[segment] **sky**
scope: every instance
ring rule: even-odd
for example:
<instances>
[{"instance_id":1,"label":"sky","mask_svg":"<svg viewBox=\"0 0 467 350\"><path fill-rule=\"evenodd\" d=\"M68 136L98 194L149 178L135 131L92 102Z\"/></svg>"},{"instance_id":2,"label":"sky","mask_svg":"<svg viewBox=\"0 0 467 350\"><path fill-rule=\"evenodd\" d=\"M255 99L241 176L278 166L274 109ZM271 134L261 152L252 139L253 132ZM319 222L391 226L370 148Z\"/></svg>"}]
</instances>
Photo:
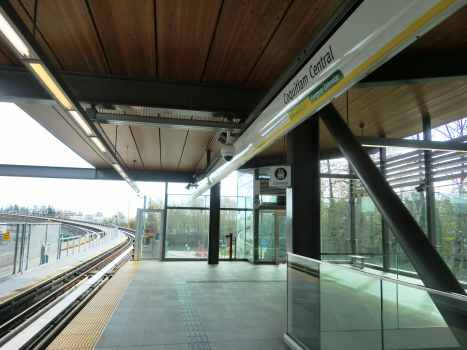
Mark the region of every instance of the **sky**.
<instances>
[{"instance_id":1,"label":"sky","mask_svg":"<svg viewBox=\"0 0 467 350\"><path fill-rule=\"evenodd\" d=\"M136 182L141 190L140 198L125 181L83 180L7 177L0 176L0 207L17 204L20 206L51 205L57 208L90 214L101 212L107 217L121 211L126 216L135 217L137 208L143 208L143 196L164 198L165 183ZM94 168L13 103L0 103L0 137L2 144L0 154L0 164L6 164L85 168ZM236 196L236 173L234 173L223 181L221 187L221 195L226 196ZM192 192L185 189L186 184L171 184L169 193L188 194Z\"/></svg>"}]
</instances>

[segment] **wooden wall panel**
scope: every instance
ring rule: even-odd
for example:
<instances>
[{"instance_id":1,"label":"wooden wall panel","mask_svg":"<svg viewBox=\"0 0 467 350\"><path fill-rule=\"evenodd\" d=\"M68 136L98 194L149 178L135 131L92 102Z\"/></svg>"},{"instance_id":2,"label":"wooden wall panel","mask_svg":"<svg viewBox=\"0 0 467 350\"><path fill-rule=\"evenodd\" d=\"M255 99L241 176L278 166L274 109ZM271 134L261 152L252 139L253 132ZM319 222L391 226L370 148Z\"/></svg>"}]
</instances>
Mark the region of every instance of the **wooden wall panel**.
<instances>
[{"instance_id":1,"label":"wooden wall panel","mask_svg":"<svg viewBox=\"0 0 467 350\"><path fill-rule=\"evenodd\" d=\"M467 50L467 5L466 5L427 33L403 51L400 55L407 54L434 53L463 51Z\"/></svg>"},{"instance_id":2,"label":"wooden wall panel","mask_svg":"<svg viewBox=\"0 0 467 350\"><path fill-rule=\"evenodd\" d=\"M225 0L223 5L203 78L203 82L226 84L243 85L247 78L290 5L291 0Z\"/></svg>"},{"instance_id":3,"label":"wooden wall panel","mask_svg":"<svg viewBox=\"0 0 467 350\"><path fill-rule=\"evenodd\" d=\"M169 129L160 128L161 148L161 163L162 171L177 171L179 166L185 143L188 131L187 130Z\"/></svg>"},{"instance_id":4,"label":"wooden wall panel","mask_svg":"<svg viewBox=\"0 0 467 350\"><path fill-rule=\"evenodd\" d=\"M98 152L92 143L71 119L61 108L50 106L39 105L17 104L22 110L35 120L69 148L93 166L97 168L111 168L111 167Z\"/></svg>"},{"instance_id":5,"label":"wooden wall panel","mask_svg":"<svg viewBox=\"0 0 467 350\"><path fill-rule=\"evenodd\" d=\"M194 172L197 165L200 161L201 158L206 157L205 151L214 137L215 132L200 131L196 131L190 130L188 133L180 164L177 171L184 172Z\"/></svg>"},{"instance_id":6,"label":"wooden wall panel","mask_svg":"<svg viewBox=\"0 0 467 350\"><path fill-rule=\"evenodd\" d=\"M88 3L98 31L112 74L153 78L157 78L154 4L153 0L89 0Z\"/></svg>"},{"instance_id":7,"label":"wooden wall panel","mask_svg":"<svg viewBox=\"0 0 467 350\"><path fill-rule=\"evenodd\" d=\"M324 24L342 1L343 0L296 0L290 7L266 48L255 66L246 83L247 86L268 87L272 86L281 75L298 55L300 52Z\"/></svg>"},{"instance_id":8,"label":"wooden wall panel","mask_svg":"<svg viewBox=\"0 0 467 350\"><path fill-rule=\"evenodd\" d=\"M158 67L158 76L162 79L171 79L193 81L201 81L206 62L222 4L222 0L156 0Z\"/></svg>"},{"instance_id":9,"label":"wooden wall panel","mask_svg":"<svg viewBox=\"0 0 467 350\"><path fill-rule=\"evenodd\" d=\"M57 69L63 69L63 68L45 39L44 38L40 30L36 24L36 29L35 38L47 56L51 61ZM8 0L12 5L27 27L32 31L33 24L32 17L25 8L20 0Z\"/></svg>"},{"instance_id":10,"label":"wooden wall panel","mask_svg":"<svg viewBox=\"0 0 467 350\"><path fill-rule=\"evenodd\" d=\"M135 169L138 170L145 170L144 164L140 158L139 151L136 145L132 132L132 128L128 126L124 125L119 125L117 133L118 133L117 140L117 151L123 161L129 169L134 169L134 164L133 160L136 160ZM116 131L116 126L107 124L102 124L101 126L111 143L113 147L115 147Z\"/></svg>"},{"instance_id":11,"label":"wooden wall panel","mask_svg":"<svg viewBox=\"0 0 467 350\"><path fill-rule=\"evenodd\" d=\"M64 1L48 0L40 0L37 9L37 26L65 71L72 71L110 74L108 66L93 20L88 8L86 0L68 0ZM32 19L34 4L34 0L21 0L29 15Z\"/></svg>"},{"instance_id":12,"label":"wooden wall panel","mask_svg":"<svg viewBox=\"0 0 467 350\"><path fill-rule=\"evenodd\" d=\"M161 171L160 148L160 136L159 138L160 129L153 127L140 127L134 126L130 129L132 129L133 135L140 154L146 170L150 170Z\"/></svg>"}]
</instances>

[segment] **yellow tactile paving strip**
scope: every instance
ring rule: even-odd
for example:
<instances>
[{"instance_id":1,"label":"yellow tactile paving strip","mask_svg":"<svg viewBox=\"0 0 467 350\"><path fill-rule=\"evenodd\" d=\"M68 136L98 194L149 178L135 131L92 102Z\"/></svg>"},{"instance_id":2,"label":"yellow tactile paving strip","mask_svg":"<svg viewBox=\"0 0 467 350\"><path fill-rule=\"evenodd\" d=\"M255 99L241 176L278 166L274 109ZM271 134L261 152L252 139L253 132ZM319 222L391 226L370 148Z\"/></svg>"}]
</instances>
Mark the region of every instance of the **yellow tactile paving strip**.
<instances>
[{"instance_id":1,"label":"yellow tactile paving strip","mask_svg":"<svg viewBox=\"0 0 467 350\"><path fill-rule=\"evenodd\" d=\"M83 259L77 262L67 266L50 274L46 276L36 280L24 286L6 294L0 297L0 305L12 299L18 295L23 293L31 289L33 289L45 282L63 273L68 271L81 264L93 258L102 253L102 250L94 254ZM127 241L127 237L108 247L109 250Z\"/></svg>"},{"instance_id":2,"label":"yellow tactile paving strip","mask_svg":"<svg viewBox=\"0 0 467 350\"><path fill-rule=\"evenodd\" d=\"M92 350L96 344L110 318L137 269L140 263L131 261L123 265L117 272L91 300L49 346L46 350L64 350L68 349L81 350Z\"/></svg>"}]
</instances>

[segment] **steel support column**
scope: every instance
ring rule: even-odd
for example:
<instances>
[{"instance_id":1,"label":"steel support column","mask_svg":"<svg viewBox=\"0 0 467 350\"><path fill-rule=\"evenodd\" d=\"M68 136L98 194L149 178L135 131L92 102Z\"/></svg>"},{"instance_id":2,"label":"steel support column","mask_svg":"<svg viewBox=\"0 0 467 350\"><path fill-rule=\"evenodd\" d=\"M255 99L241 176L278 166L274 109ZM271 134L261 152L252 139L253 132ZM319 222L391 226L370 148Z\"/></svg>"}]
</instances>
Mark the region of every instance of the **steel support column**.
<instances>
[{"instance_id":1,"label":"steel support column","mask_svg":"<svg viewBox=\"0 0 467 350\"><path fill-rule=\"evenodd\" d=\"M219 250L220 228L220 208L221 186L220 182L211 187L210 196L210 208L209 227L208 260L208 264L219 264Z\"/></svg>"},{"instance_id":2,"label":"steel support column","mask_svg":"<svg viewBox=\"0 0 467 350\"><path fill-rule=\"evenodd\" d=\"M350 251L353 255L357 253L356 245L357 241L356 234L356 223L355 200L355 195L352 186L352 182L353 181L349 180L348 187L349 192L348 207L348 223L347 221L350 246ZM353 171L349 162L348 166L349 174L353 174Z\"/></svg>"},{"instance_id":3,"label":"steel support column","mask_svg":"<svg viewBox=\"0 0 467 350\"><path fill-rule=\"evenodd\" d=\"M437 244L436 222L435 209L435 204L434 185L432 181L432 177L431 156L432 151L426 150L424 153L425 168L426 188L426 203L427 225L427 233L430 241L436 248ZM423 136L425 141L432 141L431 128L431 119L429 116L423 118Z\"/></svg>"},{"instance_id":4,"label":"steel support column","mask_svg":"<svg viewBox=\"0 0 467 350\"><path fill-rule=\"evenodd\" d=\"M416 221L363 148L355 136L332 104L328 104L319 113L324 123L337 143L342 152L350 162L365 188L385 220L426 287L450 293L456 293L462 295L466 295L465 291ZM434 302L452 332L463 348L467 348L467 336L464 330L467 323L467 316L462 317L460 313L455 313L455 306L443 304L443 300L439 296L431 295Z\"/></svg>"},{"instance_id":5,"label":"steel support column","mask_svg":"<svg viewBox=\"0 0 467 350\"><path fill-rule=\"evenodd\" d=\"M287 134L287 163L292 166L292 187L287 189L287 204L286 208L287 214L287 251L315 259L321 260L321 228L320 221L321 217L320 208L321 202L320 181L319 132L319 120L315 118L310 118L299 126Z\"/></svg>"},{"instance_id":6,"label":"steel support column","mask_svg":"<svg viewBox=\"0 0 467 350\"><path fill-rule=\"evenodd\" d=\"M390 253L389 228L385 219L382 217L382 238L383 260L383 270L389 270L390 266L390 262L389 255ZM380 170L384 177L386 175L386 148L380 148Z\"/></svg>"},{"instance_id":7,"label":"steel support column","mask_svg":"<svg viewBox=\"0 0 467 350\"><path fill-rule=\"evenodd\" d=\"M260 246L259 237L259 230L260 208L260 187L259 168L254 169L253 193L253 241L252 262L256 262L260 260L260 254L259 250Z\"/></svg>"},{"instance_id":8,"label":"steel support column","mask_svg":"<svg viewBox=\"0 0 467 350\"><path fill-rule=\"evenodd\" d=\"M162 212L163 217L163 221L164 225L161 230L162 234L161 243L164 247L161 251L160 260L162 261L166 257L168 245L166 244L167 238L167 225L168 209L167 211L168 203L168 182L166 182L165 185L165 195L163 213Z\"/></svg>"}]
</instances>

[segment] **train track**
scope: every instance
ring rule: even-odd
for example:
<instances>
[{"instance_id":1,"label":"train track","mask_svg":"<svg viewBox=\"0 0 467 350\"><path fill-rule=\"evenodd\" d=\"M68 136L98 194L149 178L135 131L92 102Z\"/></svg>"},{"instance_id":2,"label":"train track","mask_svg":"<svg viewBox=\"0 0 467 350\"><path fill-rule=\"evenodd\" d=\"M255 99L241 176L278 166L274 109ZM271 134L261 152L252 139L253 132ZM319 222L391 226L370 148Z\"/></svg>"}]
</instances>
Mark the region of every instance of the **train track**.
<instances>
[{"instance_id":1,"label":"train track","mask_svg":"<svg viewBox=\"0 0 467 350\"><path fill-rule=\"evenodd\" d=\"M67 292L81 284L119 256L129 249L133 244L133 240L134 236L131 230L120 228L118 229L127 235L127 241L102 253L87 261L32 288L1 304L0 305L0 346L4 344L16 334L23 325L34 319L34 316L44 310L62 296L67 295ZM113 274L118 267L130 258L131 254L121 261L119 265L114 267L107 275Z\"/></svg>"}]
</instances>

